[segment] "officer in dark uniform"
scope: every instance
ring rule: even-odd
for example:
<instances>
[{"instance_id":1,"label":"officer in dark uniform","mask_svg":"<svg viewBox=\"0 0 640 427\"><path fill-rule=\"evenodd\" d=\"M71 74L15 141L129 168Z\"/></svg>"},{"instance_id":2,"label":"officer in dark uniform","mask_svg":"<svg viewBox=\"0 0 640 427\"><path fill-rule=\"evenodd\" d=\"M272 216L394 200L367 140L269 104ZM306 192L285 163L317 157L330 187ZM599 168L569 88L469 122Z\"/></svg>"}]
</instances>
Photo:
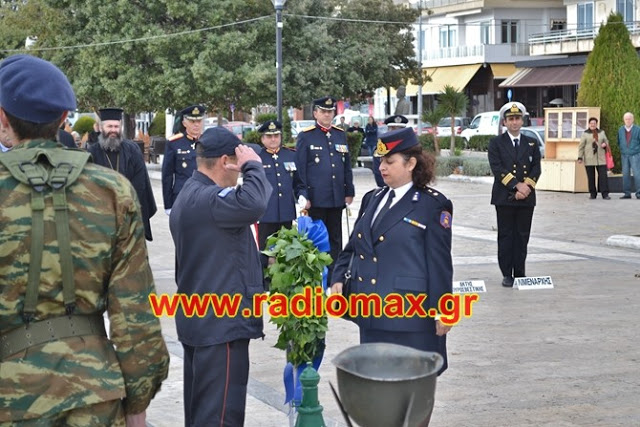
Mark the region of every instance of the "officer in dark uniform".
<instances>
[{"instance_id":1,"label":"officer in dark uniform","mask_svg":"<svg viewBox=\"0 0 640 427\"><path fill-rule=\"evenodd\" d=\"M370 191L364 196L353 233L335 265L332 293L363 294L377 294L383 302L391 294L428 295L422 305L429 316L378 316L357 314L353 319L359 326L361 343L385 342L408 346L421 350L439 352L445 360L441 373L447 368L446 335L450 328L439 320L438 301L444 295L452 292L452 280L453 272L451 252L452 203L442 194L426 185L435 178L435 159L423 151L412 128L404 128L381 135L374 155L381 158L381 171L387 186ZM345 273L349 268L351 275L350 289L343 289Z\"/></svg>"},{"instance_id":2,"label":"officer in dark uniform","mask_svg":"<svg viewBox=\"0 0 640 427\"><path fill-rule=\"evenodd\" d=\"M196 167L195 143L203 132L203 122L206 111L205 107L201 105L194 105L181 110L180 114L182 118L181 123L181 131L170 138L165 150L162 168L163 199L164 203L165 213L170 214L173 203L181 189L187 179L191 177Z\"/></svg>"},{"instance_id":3,"label":"officer in dark uniform","mask_svg":"<svg viewBox=\"0 0 640 427\"><path fill-rule=\"evenodd\" d=\"M258 154L250 148L240 144L240 140L225 127L213 127L203 133L196 148L198 168L187 181L176 199L169 221L171 233L176 249L176 272L178 292L190 295L221 295L242 296L238 314L252 309L252 301L255 295L263 292L263 277L259 254L250 226L264 214L272 189L267 179ZM205 315L188 317L179 309L175 317L178 335L184 349L184 405L186 426L242 426L244 422L249 365L248 340L263 337L263 317L236 315L215 316L210 306ZM243 184L238 187L237 181L240 171L243 175Z\"/></svg>"},{"instance_id":4,"label":"officer in dark uniform","mask_svg":"<svg viewBox=\"0 0 640 427\"><path fill-rule=\"evenodd\" d=\"M513 287L514 277L525 277L525 264L533 214L536 203L535 186L541 174L540 151L535 141L520 133L523 122L524 111L515 103L503 113L507 132L491 139L488 150L488 158L494 179L491 202L496 207L498 234L498 262L503 275L502 286Z\"/></svg>"},{"instance_id":5,"label":"officer in dark uniform","mask_svg":"<svg viewBox=\"0 0 640 427\"><path fill-rule=\"evenodd\" d=\"M306 207L311 218L322 220L328 230L330 246L330 253L334 261L342 249L342 212L345 206L351 204L355 193L349 151L344 131L338 127L330 125L335 115L335 99L330 96L314 100L314 108L313 115L316 120L316 124L305 129L299 133L297 141L296 163L302 184L302 194L307 200ZM330 279L333 266L333 262L329 269L328 279Z\"/></svg>"},{"instance_id":6,"label":"officer in dark uniform","mask_svg":"<svg viewBox=\"0 0 640 427\"><path fill-rule=\"evenodd\" d=\"M295 203L302 190L302 183L298 174L295 161L296 156L294 151L281 146L282 125L277 121L270 120L262 124L258 130L261 134L261 142L264 148L259 154L262 160L263 167L267 178L273 189L266 211L259 223L258 230L258 239L260 251L265 249L267 237L279 231L282 227L291 228L292 222L296 217L296 210ZM263 268L267 266L267 255L262 255Z\"/></svg>"}]
</instances>

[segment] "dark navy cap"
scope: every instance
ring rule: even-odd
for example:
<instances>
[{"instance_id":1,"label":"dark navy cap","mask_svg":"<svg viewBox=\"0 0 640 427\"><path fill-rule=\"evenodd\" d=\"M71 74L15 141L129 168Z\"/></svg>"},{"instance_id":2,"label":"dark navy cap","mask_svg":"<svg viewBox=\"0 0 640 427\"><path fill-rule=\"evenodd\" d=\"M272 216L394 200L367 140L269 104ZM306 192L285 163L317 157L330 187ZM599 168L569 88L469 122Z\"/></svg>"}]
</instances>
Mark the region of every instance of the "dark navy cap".
<instances>
[{"instance_id":1,"label":"dark navy cap","mask_svg":"<svg viewBox=\"0 0 640 427\"><path fill-rule=\"evenodd\" d=\"M395 130L385 133L379 138L374 155L376 157L381 157L398 152L401 152L418 145L418 140L412 128L408 127Z\"/></svg>"},{"instance_id":2,"label":"dark navy cap","mask_svg":"<svg viewBox=\"0 0 640 427\"><path fill-rule=\"evenodd\" d=\"M123 110L119 108L103 108L105 109L100 109L98 113L101 121L112 120L121 121L122 119Z\"/></svg>"},{"instance_id":3,"label":"dark navy cap","mask_svg":"<svg viewBox=\"0 0 640 427\"><path fill-rule=\"evenodd\" d=\"M207 158L220 157L224 155L235 155L235 148L239 146L241 142L233 133L224 127L213 127L204 131L204 132L197 141L203 150L203 152L197 155Z\"/></svg>"},{"instance_id":4,"label":"dark navy cap","mask_svg":"<svg viewBox=\"0 0 640 427\"><path fill-rule=\"evenodd\" d=\"M15 55L4 59L0 65L0 106L10 114L20 119L36 123L49 123L61 118L62 114L67 111L76 109L76 100L74 92L67 78L61 70L49 62L29 55Z\"/></svg>"},{"instance_id":5,"label":"dark navy cap","mask_svg":"<svg viewBox=\"0 0 640 427\"><path fill-rule=\"evenodd\" d=\"M280 122L272 120L271 120L262 124L258 130L258 132L265 134L280 134L282 129L282 126Z\"/></svg>"},{"instance_id":6,"label":"dark navy cap","mask_svg":"<svg viewBox=\"0 0 640 427\"><path fill-rule=\"evenodd\" d=\"M320 98L313 101L314 108L318 108L326 110L335 110L336 106L336 99L330 96Z\"/></svg>"},{"instance_id":7,"label":"dark navy cap","mask_svg":"<svg viewBox=\"0 0 640 427\"><path fill-rule=\"evenodd\" d=\"M394 115L387 117L384 122L384 124L388 124L391 128L392 126L399 127L404 127L408 124L408 120L405 116L401 115Z\"/></svg>"},{"instance_id":8,"label":"dark navy cap","mask_svg":"<svg viewBox=\"0 0 640 427\"><path fill-rule=\"evenodd\" d=\"M182 110L181 113L182 117L191 120L200 120L204 119L204 116L206 112L206 108L201 105L192 105Z\"/></svg>"},{"instance_id":9,"label":"dark navy cap","mask_svg":"<svg viewBox=\"0 0 640 427\"><path fill-rule=\"evenodd\" d=\"M521 108L515 103L513 103L509 108L505 110L504 114L504 118L513 117L521 117L523 116L523 112Z\"/></svg>"}]
</instances>

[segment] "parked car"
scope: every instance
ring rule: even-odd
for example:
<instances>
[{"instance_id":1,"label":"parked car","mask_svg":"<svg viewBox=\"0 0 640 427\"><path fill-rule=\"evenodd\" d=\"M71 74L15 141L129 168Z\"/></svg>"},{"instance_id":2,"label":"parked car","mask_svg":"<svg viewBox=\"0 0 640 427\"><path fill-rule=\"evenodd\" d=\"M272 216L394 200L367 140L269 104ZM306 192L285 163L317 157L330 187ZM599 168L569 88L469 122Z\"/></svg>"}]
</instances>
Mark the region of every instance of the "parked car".
<instances>
[{"instance_id":1,"label":"parked car","mask_svg":"<svg viewBox=\"0 0 640 427\"><path fill-rule=\"evenodd\" d=\"M437 126L437 132L439 137L446 137L451 135L451 117L445 117L440 120ZM456 135L460 135L462 131L469 127L471 119L467 117L455 117L454 127L454 131Z\"/></svg>"},{"instance_id":2,"label":"parked car","mask_svg":"<svg viewBox=\"0 0 640 427\"><path fill-rule=\"evenodd\" d=\"M223 126L229 130L240 139L242 140L245 135L250 131L255 130L255 126L249 122L237 121L233 121L231 122L223 123ZM204 130L217 126L217 121L210 124L208 124L205 121Z\"/></svg>"},{"instance_id":3,"label":"parked car","mask_svg":"<svg viewBox=\"0 0 640 427\"><path fill-rule=\"evenodd\" d=\"M545 132L545 126L530 126L528 127L522 127L520 131L522 134L533 139L537 141L540 151L541 157L545 158L545 142L544 138Z\"/></svg>"},{"instance_id":4,"label":"parked car","mask_svg":"<svg viewBox=\"0 0 640 427\"><path fill-rule=\"evenodd\" d=\"M299 132L306 128L315 124L315 120L294 120L296 121L291 121L291 137L296 138Z\"/></svg>"},{"instance_id":5,"label":"parked car","mask_svg":"<svg viewBox=\"0 0 640 427\"><path fill-rule=\"evenodd\" d=\"M435 130L433 126L430 122L422 122L422 134L431 133L432 135L435 131ZM411 126L416 134L417 134L417 130L418 128L417 124Z\"/></svg>"}]
</instances>

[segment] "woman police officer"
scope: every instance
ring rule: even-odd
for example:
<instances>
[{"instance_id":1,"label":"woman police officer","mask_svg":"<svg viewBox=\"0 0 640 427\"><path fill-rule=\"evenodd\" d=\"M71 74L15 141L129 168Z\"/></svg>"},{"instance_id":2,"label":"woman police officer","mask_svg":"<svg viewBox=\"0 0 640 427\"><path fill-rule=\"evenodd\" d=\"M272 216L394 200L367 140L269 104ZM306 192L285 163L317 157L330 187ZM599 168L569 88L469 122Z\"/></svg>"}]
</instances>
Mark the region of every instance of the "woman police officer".
<instances>
[{"instance_id":1,"label":"woman police officer","mask_svg":"<svg viewBox=\"0 0 640 427\"><path fill-rule=\"evenodd\" d=\"M434 179L435 159L423 152L412 129L404 128L383 134L377 144L374 155L381 158L380 171L387 187L370 191L364 196L354 230L347 245L336 261L334 278L343 278L348 270L352 278L345 292L347 299L353 294L378 295L383 304L389 294L399 294L405 296L404 307L408 307L406 294L427 294L422 305L428 317L387 315L383 310L381 316L366 315L358 303L359 313L350 312L351 319L359 325L361 343L385 342L403 345L426 351L436 351L444 357L444 364L440 374L447 368L446 347L446 334L451 328L439 320L438 301L445 294L452 292L451 224L452 216L452 203L444 195L426 185ZM332 293L343 293L343 281L332 283Z\"/></svg>"}]
</instances>

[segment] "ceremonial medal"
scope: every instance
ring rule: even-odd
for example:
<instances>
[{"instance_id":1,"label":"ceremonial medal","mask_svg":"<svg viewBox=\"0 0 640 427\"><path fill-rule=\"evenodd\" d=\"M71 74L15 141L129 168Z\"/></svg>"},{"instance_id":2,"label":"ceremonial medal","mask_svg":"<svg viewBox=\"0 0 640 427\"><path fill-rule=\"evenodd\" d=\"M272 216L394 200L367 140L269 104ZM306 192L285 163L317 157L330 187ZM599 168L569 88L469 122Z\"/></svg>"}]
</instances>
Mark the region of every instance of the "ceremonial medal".
<instances>
[{"instance_id":1,"label":"ceremonial medal","mask_svg":"<svg viewBox=\"0 0 640 427\"><path fill-rule=\"evenodd\" d=\"M326 133L327 138L330 138L331 137L331 133L329 132Z\"/></svg>"},{"instance_id":2,"label":"ceremonial medal","mask_svg":"<svg viewBox=\"0 0 640 427\"><path fill-rule=\"evenodd\" d=\"M195 150L195 147L196 143L195 142L191 144L192 149Z\"/></svg>"},{"instance_id":3,"label":"ceremonial medal","mask_svg":"<svg viewBox=\"0 0 640 427\"><path fill-rule=\"evenodd\" d=\"M187 166L187 165L186 161L183 161L182 166L184 168L188 167Z\"/></svg>"},{"instance_id":4,"label":"ceremonial medal","mask_svg":"<svg viewBox=\"0 0 640 427\"><path fill-rule=\"evenodd\" d=\"M319 163L320 161L319 157L315 157L315 163Z\"/></svg>"},{"instance_id":5,"label":"ceremonial medal","mask_svg":"<svg viewBox=\"0 0 640 427\"><path fill-rule=\"evenodd\" d=\"M278 156L275 152L272 156L272 158L276 160L278 159Z\"/></svg>"}]
</instances>

